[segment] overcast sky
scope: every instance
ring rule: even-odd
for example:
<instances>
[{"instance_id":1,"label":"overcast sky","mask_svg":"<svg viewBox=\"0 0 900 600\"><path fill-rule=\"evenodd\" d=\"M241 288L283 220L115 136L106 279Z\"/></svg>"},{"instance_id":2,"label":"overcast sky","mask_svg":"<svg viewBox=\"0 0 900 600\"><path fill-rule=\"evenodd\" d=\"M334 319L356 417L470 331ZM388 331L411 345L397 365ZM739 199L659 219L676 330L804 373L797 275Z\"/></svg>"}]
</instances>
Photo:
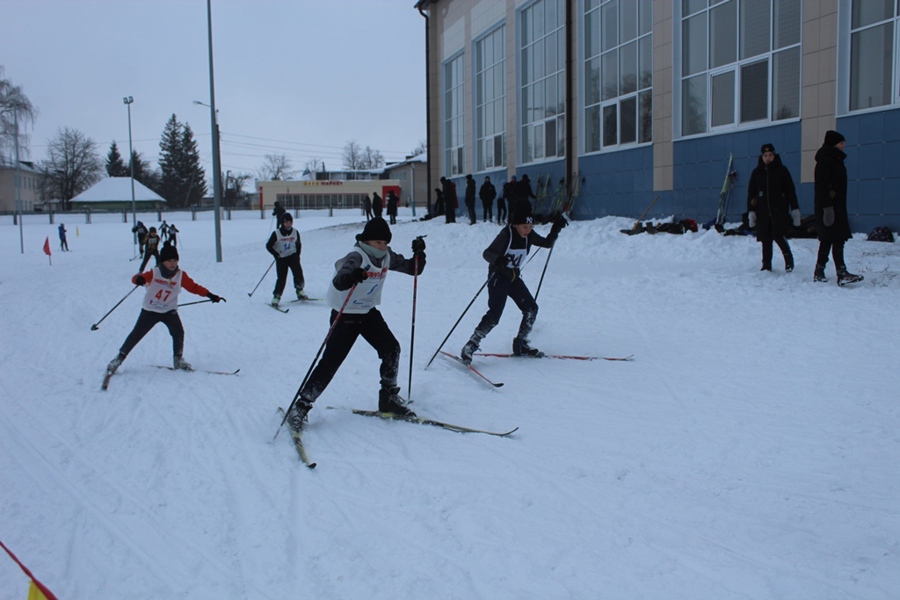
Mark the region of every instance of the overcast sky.
<instances>
[{"instance_id":1,"label":"overcast sky","mask_svg":"<svg viewBox=\"0 0 900 600\"><path fill-rule=\"evenodd\" d=\"M424 19L414 8L414 0L212 0L212 17L215 96L221 133L223 170L255 174L267 154L286 154L299 170L312 158L324 160L327 168L340 168L342 149L350 139L381 151L387 160L400 160L425 138ZM39 112L31 134L31 159L45 159L47 142L62 127L77 129L97 142L102 159L115 139L123 156L128 156L128 113L122 97L132 96L131 114L133 147L156 167L161 132L173 112L179 121L189 123L198 141L208 180L211 172L211 126L209 109L192 101L210 102L206 0L0 0L0 60L6 79L21 87Z\"/></svg>"}]
</instances>

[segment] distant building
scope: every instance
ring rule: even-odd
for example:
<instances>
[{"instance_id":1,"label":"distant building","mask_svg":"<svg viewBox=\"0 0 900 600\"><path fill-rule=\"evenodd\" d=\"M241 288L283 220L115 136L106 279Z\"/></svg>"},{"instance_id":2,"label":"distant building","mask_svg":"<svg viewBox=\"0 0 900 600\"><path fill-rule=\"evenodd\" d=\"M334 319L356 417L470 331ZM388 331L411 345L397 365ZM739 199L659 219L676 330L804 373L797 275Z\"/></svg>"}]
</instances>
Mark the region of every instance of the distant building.
<instances>
[{"instance_id":1,"label":"distant building","mask_svg":"<svg viewBox=\"0 0 900 600\"><path fill-rule=\"evenodd\" d=\"M93 186L70 200L71 211L84 209L118 211L123 210L130 211L132 206L131 177L110 177L101 180ZM138 209L144 210L164 208L167 203L163 198L139 182L134 180L134 196L135 204Z\"/></svg>"},{"instance_id":2,"label":"distant building","mask_svg":"<svg viewBox=\"0 0 900 600\"><path fill-rule=\"evenodd\" d=\"M417 207L427 208L429 190L427 180L428 163L426 153L408 157L403 161L386 165L383 170L388 178L399 181L403 192L400 196L400 206L407 206L415 203Z\"/></svg>"},{"instance_id":3,"label":"distant building","mask_svg":"<svg viewBox=\"0 0 900 600\"><path fill-rule=\"evenodd\" d=\"M22 202L22 212L29 212L41 209L40 181L41 175L31 162L19 161L19 168L20 183L19 196ZM0 163L0 212L7 212L12 213L16 211L16 188L15 183L16 169L14 164Z\"/></svg>"},{"instance_id":4,"label":"distant building","mask_svg":"<svg viewBox=\"0 0 900 600\"><path fill-rule=\"evenodd\" d=\"M560 178L579 183L572 215L581 219L608 215L637 216L659 196L651 216L673 215L706 221L714 217L731 153L738 179L728 209L729 221L737 221L746 209L747 182L763 143L772 143L795 178L802 213L812 213L815 154L830 128L846 136L849 210L854 231L867 231L878 224L900 230L900 68L900 9L896 2L861 0L504 0L419 0L414 6L424 17L431 181L445 175L461 185L465 174L490 175L498 189L512 175L552 181L551 196L557 193Z\"/></svg>"}]
</instances>

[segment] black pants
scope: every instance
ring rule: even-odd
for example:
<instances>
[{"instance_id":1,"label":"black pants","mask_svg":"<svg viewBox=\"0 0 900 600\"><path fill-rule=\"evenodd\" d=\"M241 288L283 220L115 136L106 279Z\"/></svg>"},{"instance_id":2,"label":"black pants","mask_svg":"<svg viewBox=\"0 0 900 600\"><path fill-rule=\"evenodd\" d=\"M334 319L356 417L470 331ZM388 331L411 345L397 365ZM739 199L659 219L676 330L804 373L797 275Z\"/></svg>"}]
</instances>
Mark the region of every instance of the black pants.
<instances>
[{"instance_id":1,"label":"black pants","mask_svg":"<svg viewBox=\"0 0 900 600\"><path fill-rule=\"evenodd\" d=\"M286 284L288 269L292 272L294 287L298 290L303 290L305 286L305 281L300 261L300 253L295 253L286 257L276 259L276 273L277 277L273 294L277 297L281 297Z\"/></svg>"},{"instance_id":2,"label":"black pants","mask_svg":"<svg viewBox=\"0 0 900 600\"><path fill-rule=\"evenodd\" d=\"M158 313L142 309L142 310L133 329L127 337L119 351L122 355L127 356L131 351L156 324L161 322L166 325L173 340L173 355L178 356L183 355L184 335L184 329L176 309L165 313Z\"/></svg>"},{"instance_id":3,"label":"black pants","mask_svg":"<svg viewBox=\"0 0 900 600\"><path fill-rule=\"evenodd\" d=\"M380 381L382 389L396 387L401 353L400 345L377 309L373 308L368 313L362 314L343 313L328 340L321 358L301 392L301 398L313 403L329 384L352 348L357 338L361 336L376 350L381 361L380 370ZM330 320L332 325L338 313L332 309Z\"/></svg>"},{"instance_id":4,"label":"black pants","mask_svg":"<svg viewBox=\"0 0 900 600\"><path fill-rule=\"evenodd\" d=\"M143 273L146 266L151 256L154 256L156 259L156 267L159 263L159 254L157 250L149 251L150 250L145 250L143 259L140 267L138 272Z\"/></svg>"},{"instance_id":5,"label":"black pants","mask_svg":"<svg viewBox=\"0 0 900 600\"><path fill-rule=\"evenodd\" d=\"M778 246L784 257L786 265L793 267L793 259L791 250L789 244L782 233L775 227L770 222L769 226L770 230L768 239L759 240L762 245L762 260L763 266L771 269L773 253L773 240Z\"/></svg>"},{"instance_id":6,"label":"black pants","mask_svg":"<svg viewBox=\"0 0 900 600\"><path fill-rule=\"evenodd\" d=\"M492 209L493 201L483 201L483 220L486 222L491 222L493 219L493 213Z\"/></svg>"},{"instance_id":7,"label":"black pants","mask_svg":"<svg viewBox=\"0 0 900 600\"><path fill-rule=\"evenodd\" d=\"M836 241L824 240L820 240L817 258L817 266L823 267L828 264L829 251L834 261L836 270L838 270L846 268L844 260L844 250L845 240Z\"/></svg>"},{"instance_id":8,"label":"black pants","mask_svg":"<svg viewBox=\"0 0 900 600\"><path fill-rule=\"evenodd\" d=\"M467 201L466 204L468 215L470 219L470 224L475 224L477 221L475 206L473 199L471 202Z\"/></svg>"},{"instance_id":9,"label":"black pants","mask_svg":"<svg viewBox=\"0 0 900 600\"><path fill-rule=\"evenodd\" d=\"M537 315L538 305L520 276L511 282L500 274L492 274L488 283L488 310L481 320L475 331L477 336L484 337L498 324L505 307L507 298L511 298L522 312L522 316L517 337L527 341Z\"/></svg>"},{"instance_id":10,"label":"black pants","mask_svg":"<svg viewBox=\"0 0 900 600\"><path fill-rule=\"evenodd\" d=\"M507 212L506 203L504 198L498 198L497 203L497 213L498 223L504 223L507 217Z\"/></svg>"}]
</instances>

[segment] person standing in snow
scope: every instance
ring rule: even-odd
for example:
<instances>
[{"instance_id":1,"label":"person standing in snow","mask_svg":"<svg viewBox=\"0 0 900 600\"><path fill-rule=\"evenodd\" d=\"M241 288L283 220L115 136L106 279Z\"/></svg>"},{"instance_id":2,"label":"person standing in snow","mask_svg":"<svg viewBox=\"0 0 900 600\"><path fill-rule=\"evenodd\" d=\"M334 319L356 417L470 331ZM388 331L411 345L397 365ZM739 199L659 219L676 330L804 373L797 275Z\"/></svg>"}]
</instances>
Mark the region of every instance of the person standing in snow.
<instances>
[{"instance_id":1,"label":"person standing in snow","mask_svg":"<svg viewBox=\"0 0 900 600\"><path fill-rule=\"evenodd\" d=\"M476 187L476 182L471 174L467 174L466 179L465 202L470 220L470 225L473 225L477 222L475 209Z\"/></svg>"},{"instance_id":2,"label":"person standing in snow","mask_svg":"<svg viewBox=\"0 0 900 600\"><path fill-rule=\"evenodd\" d=\"M824 271L830 252L834 261L838 285L863 281L864 277L848 272L844 260L844 246L846 241L852 237L847 210L847 173L845 165L845 137L837 131L829 130L825 134L823 146L815 154L814 189L816 226L819 243L817 262L814 273L814 282L828 282Z\"/></svg>"},{"instance_id":3,"label":"person standing in snow","mask_svg":"<svg viewBox=\"0 0 900 600\"><path fill-rule=\"evenodd\" d=\"M762 244L762 271L772 271L773 241L777 244L783 254L786 272L791 272L795 265L790 247L785 237L792 222L795 227L799 227L801 217L795 187L789 171L783 164L773 145L767 143L762 145L757 167L752 171L748 184L748 221L751 228L755 227L757 240Z\"/></svg>"},{"instance_id":4,"label":"person standing in snow","mask_svg":"<svg viewBox=\"0 0 900 600\"><path fill-rule=\"evenodd\" d=\"M281 219L281 226L272 232L265 246L268 252L275 258L276 266L276 281L271 304L277 307L281 299L286 284L287 272L291 270L295 289L298 300L309 300L308 296L304 293L305 281L300 260L301 248L300 232L293 228L293 219L291 213L285 212Z\"/></svg>"},{"instance_id":5,"label":"person standing in snow","mask_svg":"<svg viewBox=\"0 0 900 600\"><path fill-rule=\"evenodd\" d=\"M142 262L138 271L139 273L143 272L151 256L156 257L156 264L159 265L159 246L160 240L155 227L150 227L149 231L144 239L144 254Z\"/></svg>"},{"instance_id":6,"label":"person standing in snow","mask_svg":"<svg viewBox=\"0 0 900 600\"><path fill-rule=\"evenodd\" d=\"M173 365L174 369L191 370L192 366L183 359L184 329L177 311L178 297L182 288L191 293L205 297L216 303L226 299L212 293L204 287L194 282L178 265L179 258L177 250L172 245L167 245L162 249L159 265L146 272L133 276L131 281L134 285L147 287L141 312L133 329L126 338L117 355L107 366L107 373L114 374L130 352L156 324L161 322L166 325L173 341Z\"/></svg>"},{"instance_id":7,"label":"person standing in snow","mask_svg":"<svg viewBox=\"0 0 900 600\"><path fill-rule=\"evenodd\" d=\"M495 186L492 184L489 176L485 176L484 181L479 190L479 198L481 199L483 208L483 221L490 223L493 219L493 202L497 195Z\"/></svg>"},{"instance_id":8,"label":"person standing in snow","mask_svg":"<svg viewBox=\"0 0 900 600\"><path fill-rule=\"evenodd\" d=\"M459 355L468 366L481 341L499 323L508 297L513 300L522 313L522 318L517 335L512 342L512 351L515 356L542 357L543 353L529 345L529 336L537 316L538 306L519 273L532 246L552 248L559 233L568 223L561 214L556 217L546 238L533 231L534 220L530 203L526 201L517 204L511 218L511 224L504 227L481 256L489 263L488 282L488 309Z\"/></svg>"},{"instance_id":9,"label":"person standing in snow","mask_svg":"<svg viewBox=\"0 0 900 600\"><path fill-rule=\"evenodd\" d=\"M69 251L67 240L67 231L64 224L61 223L58 228L59 237L60 241L60 251Z\"/></svg>"},{"instance_id":10,"label":"person standing in snow","mask_svg":"<svg viewBox=\"0 0 900 600\"><path fill-rule=\"evenodd\" d=\"M458 208L458 199L455 182L442 176L440 180L442 188L445 210L445 219L446 223L456 223L456 211Z\"/></svg>"},{"instance_id":11,"label":"person standing in snow","mask_svg":"<svg viewBox=\"0 0 900 600\"><path fill-rule=\"evenodd\" d=\"M281 227L282 218L286 211L286 210L281 204L279 200L274 202L272 215L276 218L276 228Z\"/></svg>"},{"instance_id":12,"label":"person standing in snow","mask_svg":"<svg viewBox=\"0 0 900 600\"><path fill-rule=\"evenodd\" d=\"M373 197L372 204L373 208L374 218L382 218L383 211L384 207L384 203L383 199L379 196L377 192L373 192Z\"/></svg>"},{"instance_id":13,"label":"person standing in snow","mask_svg":"<svg viewBox=\"0 0 900 600\"><path fill-rule=\"evenodd\" d=\"M372 202L368 194L366 194L363 200L363 206L365 214L367 220L371 220L373 218L372 207Z\"/></svg>"},{"instance_id":14,"label":"person standing in snow","mask_svg":"<svg viewBox=\"0 0 900 600\"><path fill-rule=\"evenodd\" d=\"M333 329L328 337L322 356L286 417L294 429L302 427L313 404L329 384L360 335L377 351L381 361L378 411L414 417L414 412L405 406L397 382L401 350L400 346L377 307L381 301L381 295L389 270L414 275L417 261L419 274L425 269L425 241L420 237L412 241L414 257L408 259L392 250L389 246L392 236L389 226L383 219L375 218L367 222L362 232L356 236L357 242L350 252L335 263L335 273L326 297L332 309L330 319Z\"/></svg>"},{"instance_id":15,"label":"person standing in snow","mask_svg":"<svg viewBox=\"0 0 900 600\"><path fill-rule=\"evenodd\" d=\"M389 223L394 226L397 222L396 217L397 215L399 199L396 195L393 190L390 190L387 195L387 202L386 211L389 218Z\"/></svg>"},{"instance_id":16,"label":"person standing in snow","mask_svg":"<svg viewBox=\"0 0 900 600\"><path fill-rule=\"evenodd\" d=\"M508 213L507 208L511 203L513 191L517 183L516 176L512 176L509 181L503 184L500 195L497 199L497 208L498 224L506 223L508 220Z\"/></svg>"}]
</instances>

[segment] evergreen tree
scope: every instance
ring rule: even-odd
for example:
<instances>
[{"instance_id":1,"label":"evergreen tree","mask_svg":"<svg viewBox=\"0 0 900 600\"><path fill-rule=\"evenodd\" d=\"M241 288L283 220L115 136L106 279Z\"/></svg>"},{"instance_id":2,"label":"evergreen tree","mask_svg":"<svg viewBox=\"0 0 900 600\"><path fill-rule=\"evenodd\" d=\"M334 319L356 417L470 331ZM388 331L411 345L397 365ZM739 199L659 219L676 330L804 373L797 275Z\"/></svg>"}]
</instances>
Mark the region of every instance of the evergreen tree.
<instances>
[{"instance_id":1,"label":"evergreen tree","mask_svg":"<svg viewBox=\"0 0 900 600\"><path fill-rule=\"evenodd\" d=\"M130 176L130 172L129 168L125 166L121 155L115 141L113 141L108 152L105 166L107 175L110 177L123 177Z\"/></svg>"},{"instance_id":2,"label":"evergreen tree","mask_svg":"<svg viewBox=\"0 0 900 600\"><path fill-rule=\"evenodd\" d=\"M180 208L192 205L199 205L206 191L205 173L201 165L197 143L189 125L179 123L174 113L165 125L160 144L160 172L158 193L166 199L170 207Z\"/></svg>"},{"instance_id":3,"label":"evergreen tree","mask_svg":"<svg viewBox=\"0 0 900 600\"><path fill-rule=\"evenodd\" d=\"M185 179L187 184L185 188L188 201L188 205L194 205L199 206L207 190L207 186L205 178L205 172L202 167L197 142L188 123L183 124L182 143L182 148L184 164L184 171Z\"/></svg>"}]
</instances>

